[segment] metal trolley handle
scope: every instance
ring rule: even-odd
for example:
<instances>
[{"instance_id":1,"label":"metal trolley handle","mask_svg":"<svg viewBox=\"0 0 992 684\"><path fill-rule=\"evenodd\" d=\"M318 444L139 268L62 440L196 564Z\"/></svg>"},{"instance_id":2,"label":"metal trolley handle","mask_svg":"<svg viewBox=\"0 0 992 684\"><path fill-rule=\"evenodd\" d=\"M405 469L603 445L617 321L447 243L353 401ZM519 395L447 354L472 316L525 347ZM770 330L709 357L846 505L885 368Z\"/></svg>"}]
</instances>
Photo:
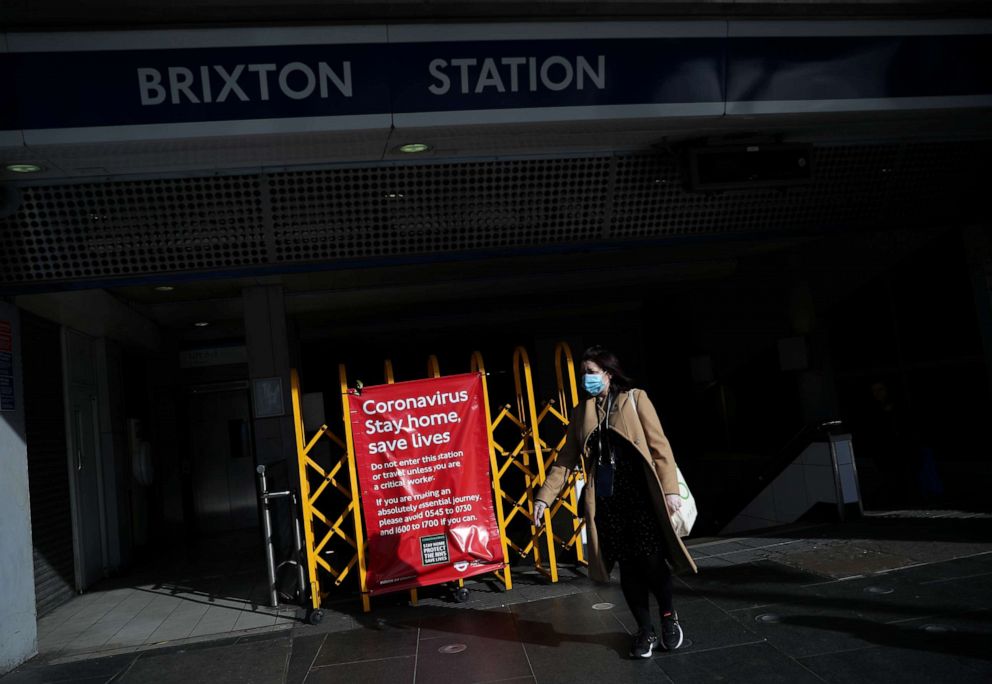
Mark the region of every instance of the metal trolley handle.
<instances>
[{"instance_id":1,"label":"metal trolley handle","mask_svg":"<svg viewBox=\"0 0 992 684\"><path fill-rule=\"evenodd\" d=\"M267 469L263 464L256 467L259 478L260 486L260 497L263 515L263 528L265 543L270 599L271 607L279 607L279 597L276 584L276 570L288 564L297 566L299 594L300 600L304 598L306 586L303 565L300 561L302 545L300 527L295 511L297 502L295 493L289 490L268 492L265 473ZM286 497L291 497L293 501L293 534L294 554L292 558L281 563L277 566L275 562L270 505L271 500Z\"/></svg>"}]
</instances>

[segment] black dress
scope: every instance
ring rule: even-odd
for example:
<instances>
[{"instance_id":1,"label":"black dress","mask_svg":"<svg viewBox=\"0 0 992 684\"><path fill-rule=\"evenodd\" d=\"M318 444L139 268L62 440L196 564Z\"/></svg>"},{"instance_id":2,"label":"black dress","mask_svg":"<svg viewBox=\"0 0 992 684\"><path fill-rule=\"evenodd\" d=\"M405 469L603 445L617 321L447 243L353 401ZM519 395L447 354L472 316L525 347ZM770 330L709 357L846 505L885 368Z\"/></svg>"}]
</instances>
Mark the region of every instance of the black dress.
<instances>
[{"instance_id":1,"label":"black dress","mask_svg":"<svg viewBox=\"0 0 992 684\"><path fill-rule=\"evenodd\" d=\"M616 562L631 561L652 556L660 550L664 553L666 542L651 496L642 457L631 444L608 429L602 444L605 452L607 439L612 449L614 458L613 489L611 496L600 496L597 490L595 522L602 556L608 569ZM594 462L600 464L598 446L600 442L597 434L593 433L589 442L593 451ZM604 453L603 464L595 467L608 467L609 457Z\"/></svg>"}]
</instances>

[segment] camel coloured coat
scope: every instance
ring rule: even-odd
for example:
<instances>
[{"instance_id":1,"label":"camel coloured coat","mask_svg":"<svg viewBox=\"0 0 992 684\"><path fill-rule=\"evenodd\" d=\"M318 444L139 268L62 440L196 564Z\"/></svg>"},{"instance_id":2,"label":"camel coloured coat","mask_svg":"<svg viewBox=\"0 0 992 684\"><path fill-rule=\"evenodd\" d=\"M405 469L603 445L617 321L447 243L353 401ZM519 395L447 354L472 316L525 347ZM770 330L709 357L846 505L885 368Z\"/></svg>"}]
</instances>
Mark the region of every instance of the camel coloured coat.
<instances>
[{"instance_id":1,"label":"camel coloured coat","mask_svg":"<svg viewBox=\"0 0 992 684\"><path fill-rule=\"evenodd\" d=\"M665 537L667 556L675 572L697 571L695 563L673 527L664 502L664 494L678 494L675 459L655 409L647 394L641 390L621 391L616 398L608 424L611 431L631 444L642 459L654 510L658 518ZM587 533L590 577L595 581L608 582L610 568L606 567L601 554L595 521L595 468L587 439L604 418L605 406L598 405L594 397L580 403L573 412L568 428L565 442L536 497L550 506L561 492L570 471L580 468L580 457L589 477L582 492ZM630 393L637 394L631 402Z\"/></svg>"}]
</instances>

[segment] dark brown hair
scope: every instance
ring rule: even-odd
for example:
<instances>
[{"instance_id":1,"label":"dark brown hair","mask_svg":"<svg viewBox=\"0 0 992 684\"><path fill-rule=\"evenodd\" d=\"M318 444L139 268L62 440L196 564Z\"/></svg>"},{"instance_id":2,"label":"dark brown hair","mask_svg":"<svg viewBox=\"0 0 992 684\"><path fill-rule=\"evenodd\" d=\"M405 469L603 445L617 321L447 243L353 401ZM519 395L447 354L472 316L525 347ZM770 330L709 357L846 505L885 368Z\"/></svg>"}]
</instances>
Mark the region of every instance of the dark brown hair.
<instances>
[{"instance_id":1,"label":"dark brown hair","mask_svg":"<svg viewBox=\"0 0 992 684\"><path fill-rule=\"evenodd\" d=\"M633 386L633 380L625 375L618 358L614 353L601 346L595 345L586 349L582 356L582 362L591 361L610 374L610 384L611 390L622 391L630 390Z\"/></svg>"}]
</instances>

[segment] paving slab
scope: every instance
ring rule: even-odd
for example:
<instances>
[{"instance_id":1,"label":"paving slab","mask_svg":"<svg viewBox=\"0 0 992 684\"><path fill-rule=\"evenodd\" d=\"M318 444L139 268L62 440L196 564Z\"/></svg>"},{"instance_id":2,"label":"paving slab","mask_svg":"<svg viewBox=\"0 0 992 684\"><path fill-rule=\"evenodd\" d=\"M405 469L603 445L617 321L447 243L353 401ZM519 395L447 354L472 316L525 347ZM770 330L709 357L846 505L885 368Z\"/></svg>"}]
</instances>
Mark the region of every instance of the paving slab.
<instances>
[{"instance_id":1,"label":"paving slab","mask_svg":"<svg viewBox=\"0 0 992 684\"><path fill-rule=\"evenodd\" d=\"M324 634L316 634L307 636L301 636L291 641L291 655L286 674L285 684L302 684L313 666L317 655L328 635Z\"/></svg>"},{"instance_id":2,"label":"paving slab","mask_svg":"<svg viewBox=\"0 0 992 684\"><path fill-rule=\"evenodd\" d=\"M270 684L283 681L290 653L289 643L281 640L270 640L263 642L191 650L178 657L175 653L145 655L139 658L116 680L122 684L145 684L150 681L164 684L216 684L220 682L238 682L242 684Z\"/></svg>"},{"instance_id":3,"label":"paving slab","mask_svg":"<svg viewBox=\"0 0 992 684\"><path fill-rule=\"evenodd\" d=\"M416 671L417 680L427 682L444 682L448 684L467 684L471 682L487 682L532 676L531 666L511 617L507 614L508 621L505 627L497 627L497 631L490 636L481 636L478 629L474 633L448 634L434 639L421 639L418 648Z\"/></svg>"},{"instance_id":4,"label":"paving slab","mask_svg":"<svg viewBox=\"0 0 992 684\"><path fill-rule=\"evenodd\" d=\"M876 647L844 652L801 658L800 662L824 681L839 684L875 684L879 682L898 682L902 684L933 684L937 682L953 682L957 684L988 684L992 679L992 663L978 659L914 648L880 648Z\"/></svg>"},{"instance_id":5,"label":"paving slab","mask_svg":"<svg viewBox=\"0 0 992 684\"><path fill-rule=\"evenodd\" d=\"M360 682L364 684L410 684L415 680L416 656L402 656L375 660L368 660L347 664L314 667L306 677L307 684L341 684L345 682Z\"/></svg>"},{"instance_id":6,"label":"paving slab","mask_svg":"<svg viewBox=\"0 0 992 684\"><path fill-rule=\"evenodd\" d=\"M41 661L30 662L12 673L6 675L0 679L3 684L35 684L84 681L108 681L128 668L136 658L132 653L77 662L51 665Z\"/></svg>"},{"instance_id":7,"label":"paving slab","mask_svg":"<svg viewBox=\"0 0 992 684\"><path fill-rule=\"evenodd\" d=\"M805 551L778 555L777 561L801 569L834 578L841 578L864 575L906 567L917 564L916 560L910 557L883 552L863 547L857 544L815 546Z\"/></svg>"},{"instance_id":8,"label":"paving slab","mask_svg":"<svg viewBox=\"0 0 992 684\"><path fill-rule=\"evenodd\" d=\"M378 629L358 629L345 632L327 634L312 662L314 667L400 656L415 656L417 652L418 630L414 628L403 628L384 626Z\"/></svg>"},{"instance_id":9,"label":"paving slab","mask_svg":"<svg viewBox=\"0 0 992 684\"><path fill-rule=\"evenodd\" d=\"M823 680L798 661L782 657L781 653L767 643L751 643L723 649L679 652L656 658L654 663L664 674L669 682L676 684L695 684L737 682L796 684L823 684Z\"/></svg>"},{"instance_id":10,"label":"paving slab","mask_svg":"<svg viewBox=\"0 0 992 684\"><path fill-rule=\"evenodd\" d=\"M809 592L804 587L824 581L824 577L804 569L769 560L710 569L697 575L683 576L684 582L698 595L729 611L788 601L792 599L807 596Z\"/></svg>"}]
</instances>

